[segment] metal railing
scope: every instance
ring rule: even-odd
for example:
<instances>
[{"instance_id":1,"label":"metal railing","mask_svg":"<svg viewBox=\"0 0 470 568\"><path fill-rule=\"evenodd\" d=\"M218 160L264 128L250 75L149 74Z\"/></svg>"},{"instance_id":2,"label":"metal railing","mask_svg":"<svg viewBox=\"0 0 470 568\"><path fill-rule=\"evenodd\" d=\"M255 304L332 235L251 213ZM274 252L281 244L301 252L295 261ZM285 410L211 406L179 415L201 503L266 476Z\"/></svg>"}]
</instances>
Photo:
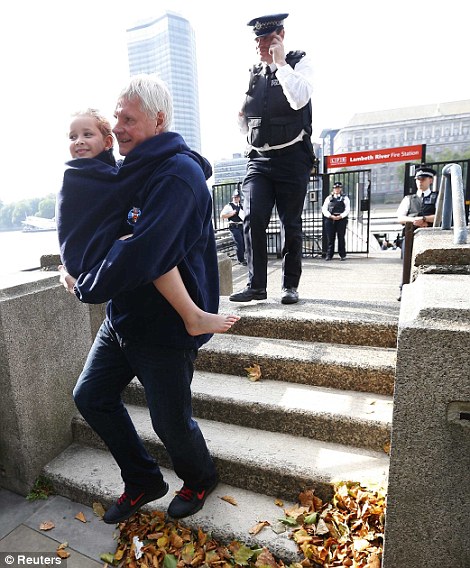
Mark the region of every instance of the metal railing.
<instances>
[{"instance_id":1,"label":"metal railing","mask_svg":"<svg viewBox=\"0 0 470 568\"><path fill-rule=\"evenodd\" d=\"M436 211L434 223L434 227L440 227L445 230L451 229L453 219L454 235L454 244L467 244L467 229L465 215L465 195L461 167L457 164L452 163L447 165L443 168L439 193L436 205Z\"/></svg>"}]
</instances>

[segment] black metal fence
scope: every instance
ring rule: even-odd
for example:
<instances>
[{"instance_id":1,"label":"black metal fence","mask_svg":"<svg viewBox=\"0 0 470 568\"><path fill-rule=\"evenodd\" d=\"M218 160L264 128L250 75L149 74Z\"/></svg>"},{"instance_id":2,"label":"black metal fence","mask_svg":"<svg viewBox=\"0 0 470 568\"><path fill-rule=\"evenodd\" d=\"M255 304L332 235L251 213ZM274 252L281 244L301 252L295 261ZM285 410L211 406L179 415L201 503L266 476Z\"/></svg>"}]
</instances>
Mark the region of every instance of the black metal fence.
<instances>
[{"instance_id":1,"label":"black metal fence","mask_svg":"<svg viewBox=\"0 0 470 568\"><path fill-rule=\"evenodd\" d=\"M323 227L322 204L331 191L334 181L342 181L344 192L350 198L351 208L346 236L346 245L347 253L369 253L370 170L358 170L333 174L320 174L311 177L307 190L302 218L303 224L303 239L302 252L304 257L317 257L325 254L327 245ZM227 228L228 223L220 217L220 213L225 205L229 202L234 191L241 192L241 182L218 184L212 186L213 206L213 221L219 250L224 250L230 253L234 248L230 233ZM279 217L275 206L267 230L267 249L269 254L281 257L281 234Z\"/></svg>"}]
</instances>

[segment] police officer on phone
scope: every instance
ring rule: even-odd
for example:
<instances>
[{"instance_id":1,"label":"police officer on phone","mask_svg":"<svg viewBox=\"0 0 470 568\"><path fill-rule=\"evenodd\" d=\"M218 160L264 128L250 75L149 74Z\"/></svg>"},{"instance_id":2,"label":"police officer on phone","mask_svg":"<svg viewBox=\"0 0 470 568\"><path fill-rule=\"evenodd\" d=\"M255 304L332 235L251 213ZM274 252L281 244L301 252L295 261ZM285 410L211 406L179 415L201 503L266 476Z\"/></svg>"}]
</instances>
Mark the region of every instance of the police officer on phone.
<instances>
[{"instance_id":1,"label":"police officer on phone","mask_svg":"<svg viewBox=\"0 0 470 568\"><path fill-rule=\"evenodd\" d=\"M289 14L275 14L256 18L247 23L252 26L259 63L252 68L247 92L239 117L240 129L247 135L248 151L247 173L242 188L245 215L244 228L248 267L248 281L245 289L230 296L230 301L243 302L267 299L267 229L273 208L277 206L281 227L282 282L281 303L292 304L298 302L299 296L297 290L302 270L302 214L308 182L315 158L311 141L312 127L311 97L313 89L311 61L303 51L284 52L284 21Z\"/></svg>"},{"instance_id":2,"label":"police officer on phone","mask_svg":"<svg viewBox=\"0 0 470 568\"><path fill-rule=\"evenodd\" d=\"M221 210L220 217L229 221L229 229L236 247L237 258L239 263L245 266L247 265L245 258L245 245L243 231L243 225L244 213L239 193L235 191L232 195L232 200Z\"/></svg>"}]
</instances>

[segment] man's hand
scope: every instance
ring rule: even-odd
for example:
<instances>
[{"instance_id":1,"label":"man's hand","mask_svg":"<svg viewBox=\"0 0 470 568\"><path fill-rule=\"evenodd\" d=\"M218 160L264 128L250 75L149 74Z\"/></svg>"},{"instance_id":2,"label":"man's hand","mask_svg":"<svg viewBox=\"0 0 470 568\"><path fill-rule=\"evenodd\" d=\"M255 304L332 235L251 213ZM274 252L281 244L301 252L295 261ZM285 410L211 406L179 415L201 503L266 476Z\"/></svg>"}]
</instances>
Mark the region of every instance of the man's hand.
<instances>
[{"instance_id":1,"label":"man's hand","mask_svg":"<svg viewBox=\"0 0 470 568\"><path fill-rule=\"evenodd\" d=\"M425 221L424 221L422 217L418 217L420 218L414 218L413 220L413 224L415 227L422 228L426 228L428 227L428 223Z\"/></svg>"},{"instance_id":2,"label":"man's hand","mask_svg":"<svg viewBox=\"0 0 470 568\"><path fill-rule=\"evenodd\" d=\"M272 36L272 40L271 44L269 48L269 53L273 58L273 62L279 67L286 65L285 57L285 53L282 36L276 34Z\"/></svg>"},{"instance_id":3,"label":"man's hand","mask_svg":"<svg viewBox=\"0 0 470 568\"><path fill-rule=\"evenodd\" d=\"M68 273L63 265L59 265L58 270L60 274L60 279L59 277L60 282L68 292L74 294L74 287L76 280L75 278L74 278L69 274Z\"/></svg>"}]
</instances>

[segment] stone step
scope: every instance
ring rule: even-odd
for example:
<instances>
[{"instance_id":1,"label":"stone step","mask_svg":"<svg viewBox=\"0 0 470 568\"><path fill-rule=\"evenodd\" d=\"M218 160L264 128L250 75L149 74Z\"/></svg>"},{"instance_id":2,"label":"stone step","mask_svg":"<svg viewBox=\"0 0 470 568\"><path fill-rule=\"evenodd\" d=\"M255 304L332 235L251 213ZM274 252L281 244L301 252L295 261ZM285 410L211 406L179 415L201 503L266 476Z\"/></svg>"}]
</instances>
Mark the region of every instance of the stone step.
<instances>
[{"instance_id":1,"label":"stone step","mask_svg":"<svg viewBox=\"0 0 470 568\"><path fill-rule=\"evenodd\" d=\"M311 438L321 441L330 442L381 451L390 438L393 403L392 397L388 396L304 385L263 379L253 382L246 377L207 372L196 371L192 382L193 402L193 410L195 417L243 426L248 425L252 428ZM138 379L134 379L124 394L125 403L146 406L144 390Z\"/></svg>"},{"instance_id":2,"label":"stone step","mask_svg":"<svg viewBox=\"0 0 470 568\"><path fill-rule=\"evenodd\" d=\"M291 502L284 502L284 507L276 506L274 497L249 491L220 482L213 493L208 497L203 509L194 515L178 522L196 531L200 528L207 533L211 533L216 540L227 544L235 540L245 543L249 546L266 547L276 556L288 564L301 561L296 544L289 537L290 529L280 523L279 519L285 516L284 509L292 506L296 500ZM99 502L107 509L123 491L119 468L109 452L75 443L60 454L44 468L43 473L52 482L55 492L74 501L91 507L94 502ZM143 507L142 511L160 510L165 512L175 492L181 488L181 482L171 469L162 468L162 472L171 489L166 496ZM268 521L270 526L263 528L257 535L253 535L248 531L260 521ZM227 496L237 501L235 506L221 498Z\"/></svg>"},{"instance_id":3,"label":"stone step","mask_svg":"<svg viewBox=\"0 0 470 568\"><path fill-rule=\"evenodd\" d=\"M239 335L355 345L363 345L392 348L396 348L399 308L398 303L365 301L356 302L319 299L320 300L303 299L297 304L286 306L273 299L244 303L231 302L225 297L221 297L219 312L237 314L242 317L232 328L230 333Z\"/></svg>"},{"instance_id":4,"label":"stone step","mask_svg":"<svg viewBox=\"0 0 470 568\"><path fill-rule=\"evenodd\" d=\"M220 476L221 481L257 493L295 500L301 490L307 487L313 488L324 501L331 497L333 482L347 480L363 482L372 481L385 484L388 472L388 457L385 453L314 440L285 433L273 432L202 419L197 419L202 431ZM153 431L147 408L128 404L128 410L137 431L151 453L163 467L171 468L171 464L165 449ZM104 449L103 443L82 418L78 415L72 422L74 442Z\"/></svg>"},{"instance_id":5,"label":"stone step","mask_svg":"<svg viewBox=\"0 0 470 568\"><path fill-rule=\"evenodd\" d=\"M289 382L350 391L355 391L393 396L396 358L396 350L391 348L323 343L226 334L218 334L200 349L195 366L200 371L219 372L239 376L246 375L246 369L256 364L260 366L263 379Z\"/></svg>"}]
</instances>

